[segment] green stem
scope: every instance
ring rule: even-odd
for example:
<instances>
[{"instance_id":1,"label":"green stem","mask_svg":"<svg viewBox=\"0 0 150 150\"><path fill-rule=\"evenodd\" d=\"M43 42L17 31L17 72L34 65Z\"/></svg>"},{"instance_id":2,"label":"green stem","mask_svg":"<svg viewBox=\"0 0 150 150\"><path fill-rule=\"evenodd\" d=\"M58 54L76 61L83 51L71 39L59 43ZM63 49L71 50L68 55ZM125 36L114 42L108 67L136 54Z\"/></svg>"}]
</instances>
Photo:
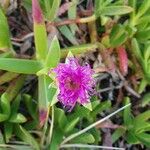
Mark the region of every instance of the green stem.
<instances>
[{"instance_id":1,"label":"green stem","mask_svg":"<svg viewBox=\"0 0 150 150\"><path fill-rule=\"evenodd\" d=\"M48 120L47 120L44 125L42 133L43 133L41 139L41 143L40 143L42 150L44 145L46 134L48 124Z\"/></svg>"},{"instance_id":2,"label":"green stem","mask_svg":"<svg viewBox=\"0 0 150 150\"><path fill-rule=\"evenodd\" d=\"M79 23L85 23L92 22L96 20L96 16L94 15L88 17L82 18L79 19Z\"/></svg>"},{"instance_id":3,"label":"green stem","mask_svg":"<svg viewBox=\"0 0 150 150\"><path fill-rule=\"evenodd\" d=\"M65 144L60 147L61 148L82 148L95 149L105 149L118 150L126 150L123 148L114 147L104 146L95 145L81 144Z\"/></svg>"},{"instance_id":4,"label":"green stem","mask_svg":"<svg viewBox=\"0 0 150 150\"><path fill-rule=\"evenodd\" d=\"M50 107L52 108L52 114L51 119L52 117L51 122L51 124L48 137L48 146L51 142L53 132L54 124L54 106Z\"/></svg>"}]
</instances>

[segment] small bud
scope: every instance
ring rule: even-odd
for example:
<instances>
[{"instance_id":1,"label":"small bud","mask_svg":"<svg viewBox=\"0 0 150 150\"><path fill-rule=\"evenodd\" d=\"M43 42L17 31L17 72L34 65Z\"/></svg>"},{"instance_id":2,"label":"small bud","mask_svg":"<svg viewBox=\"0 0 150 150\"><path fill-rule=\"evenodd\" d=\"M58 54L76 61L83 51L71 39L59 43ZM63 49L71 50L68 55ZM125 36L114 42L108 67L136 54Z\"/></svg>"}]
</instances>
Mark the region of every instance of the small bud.
<instances>
[{"instance_id":1,"label":"small bud","mask_svg":"<svg viewBox=\"0 0 150 150\"><path fill-rule=\"evenodd\" d=\"M118 47L117 50L119 63L119 67L121 72L124 76L128 73L128 60L127 53L125 49L126 48L120 47Z\"/></svg>"}]
</instances>

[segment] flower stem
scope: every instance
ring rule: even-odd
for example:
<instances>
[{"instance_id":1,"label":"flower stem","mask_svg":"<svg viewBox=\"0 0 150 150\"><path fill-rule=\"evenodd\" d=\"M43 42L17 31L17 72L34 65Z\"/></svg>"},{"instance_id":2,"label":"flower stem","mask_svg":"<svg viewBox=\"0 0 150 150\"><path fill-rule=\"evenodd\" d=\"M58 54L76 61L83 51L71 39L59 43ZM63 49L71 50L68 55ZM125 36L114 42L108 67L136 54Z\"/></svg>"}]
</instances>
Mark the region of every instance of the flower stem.
<instances>
[{"instance_id":1,"label":"flower stem","mask_svg":"<svg viewBox=\"0 0 150 150\"><path fill-rule=\"evenodd\" d=\"M51 25L56 26L60 26L72 24L81 23L85 23L92 22L96 20L96 16L94 15L91 16L83 18L69 19L63 21L63 20L56 22L50 22L46 25L49 26Z\"/></svg>"},{"instance_id":2,"label":"flower stem","mask_svg":"<svg viewBox=\"0 0 150 150\"><path fill-rule=\"evenodd\" d=\"M84 18L80 18L78 22L79 23L85 23L92 22L96 20L96 16L94 15Z\"/></svg>"},{"instance_id":3,"label":"flower stem","mask_svg":"<svg viewBox=\"0 0 150 150\"><path fill-rule=\"evenodd\" d=\"M113 147L103 146L95 145L81 144L65 144L60 147L61 148L72 148L70 147L75 148L83 148L96 149L108 149L111 150L109 149L114 150L124 150L124 148Z\"/></svg>"},{"instance_id":4,"label":"flower stem","mask_svg":"<svg viewBox=\"0 0 150 150\"><path fill-rule=\"evenodd\" d=\"M51 119L52 117L51 122L51 124L49 132L48 138L47 138L49 143L48 144L52 143L51 142L53 132L54 124L54 106L50 107L52 108L52 114Z\"/></svg>"}]
</instances>

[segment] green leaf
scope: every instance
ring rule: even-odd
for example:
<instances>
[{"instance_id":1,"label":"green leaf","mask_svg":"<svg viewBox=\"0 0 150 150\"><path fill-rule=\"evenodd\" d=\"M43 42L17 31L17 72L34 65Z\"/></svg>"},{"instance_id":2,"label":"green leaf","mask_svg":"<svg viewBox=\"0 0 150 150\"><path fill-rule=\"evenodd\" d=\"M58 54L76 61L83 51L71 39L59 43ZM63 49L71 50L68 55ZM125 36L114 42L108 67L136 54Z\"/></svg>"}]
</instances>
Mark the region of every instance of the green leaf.
<instances>
[{"instance_id":1,"label":"green leaf","mask_svg":"<svg viewBox=\"0 0 150 150\"><path fill-rule=\"evenodd\" d=\"M0 6L0 49L6 51L11 47L10 37L8 24L7 21L7 20Z\"/></svg>"},{"instance_id":2,"label":"green leaf","mask_svg":"<svg viewBox=\"0 0 150 150\"><path fill-rule=\"evenodd\" d=\"M103 4L103 0L99 1L101 0L95 0L95 6L94 4L95 8L95 14L99 14L97 13L101 11L99 10L101 10L103 5L101 4Z\"/></svg>"},{"instance_id":3,"label":"green leaf","mask_svg":"<svg viewBox=\"0 0 150 150\"><path fill-rule=\"evenodd\" d=\"M53 0L52 6L50 10L46 10L48 11L48 17L49 21L52 21L56 18L58 9L59 9L59 6L61 2L61 0ZM44 0L46 1L48 0Z\"/></svg>"},{"instance_id":4,"label":"green leaf","mask_svg":"<svg viewBox=\"0 0 150 150\"><path fill-rule=\"evenodd\" d=\"M143 96L142 101L142 107L144 107L149 104L150 104L150 93L147 93Z\"/></svg>"},{"instance_id":5,"label":"green leaf","mask_svg":"<svg viewBox=\"0 0 150 150\"><path fill-rule=\"evenodd\" d=\"M124 123L128 128L129 129L133 127L133 117L131 113L131 106L128 107L124 110L123 115ZM125 100L125 105L129 104L130 102L130 101L129 97L126 97Z\"/></svg>"},{"instance_id":6,"label":"green leaf","mask_svg":"<svg viewBox=\"0 0 150 150\"><path fill-rule=\"evenodd\" d=\"M115 143L120 137L124 135L126 130L123 128L119 128L117 129L116 129L112 135L112 143Z\"/></svg>"},{"instance_id":7,"label":"green leaf","mask_svg":"<svg viewBox=\"0 0 150 150\"><path fill-rule=\"evenodd\" d=\"M50 87L49 89L49 93L51 94L49 94L51 98L49 101L50 102L50 106L52 106L58 102L58 98L57 97L59 93L60 92L58 88L57 89L52 87Z\"/></svg>"},{"instance_id":8,"label":"green leaf","mask_svg":"<svg viewBox=\"0 0 150 150\"><path fill-rule=\"evenodd\" d=\"M146 24L150 22L150 15L145 15L140 18L136 20L136 25L141 24Z\"/></svg>"},{"instance_id":9,"label":"green leaf","mask_svg":"<svg viewBox=\"0 0 150 150\"><path fill-rule=\"evenodd\" d=\"M39 107L39 111L41 115L41 117L39 117L43 120L40 120L42 126L44 124L47 118L47 116L45 116L48 112L49 102L51 98L50 95L51 94L49 88L48 88L51 82L52 82L51 78L45 75L42 75L38 77L39 87L39 93L38 100L39 98L38 103ZM44 115L45 113L44 118L42 117L44 112Z\"/></svg>"},{"instance_id":10,"label":"green leaf","mask_svg":"<svg viewBox=\"0 0 150 150\"><path fill-rule=\"evenodd\" d=\"M75 118L80 117L81 120L83 117L88 117L90 112L89 109L85 109L83 106L77 105L75 108L75 109L74 113L70 114L69 118Z\"/></svg>"},{"instance_id":11,"label":"green leaf","mask_svg":"<svg viewBox=\"0 0 150 150\"><path fill-rule=\"evenodd\" d=\"M101 9L100 15L114 16L115 15L122 15L127 14L133 11L133 8L132 8L128 6L108 6L103 8L102 7L102 11Z\"/></svg>"},{"instance_id":12,"label":"green leaf","mask_svg":"<svg viewBox=\"0 0 150 150\"><path fill-rule=\"evenodd\" d=\"M143 91L144 92L145 89L148 84L147 80L145 78L141 80L140 85L138 91L138 92L140 95ZM142 102L142 107L144 107L146 103L146 100L143 99ZM144 103L144 101L145 101L145 102Z\"/></svg>"},{"instance_id":13,"label":"green leaf","mask_svg":"<svg viewBox=\"0 0 150 150\"><path fill-rule=\"evenodd\" d=\"M51 43L48 54L46 60L46 67L52 68L56 67L60 60L60 49L59 42L57 38L58 37L54 37L54 38Z\"/></svg>"},{"instance_id":14,"label":"green leaf","mask_svg":"<svg viewBox=\"0 0 150 150\"><path fill-rule=\"evenodd\" d=\"M6 142L7 144L12 136L13 130L13 124L8 122L5 122L4 125L4 133Z\"/></svg>"},{"instance_id":15,"label":"green leaf","mask_svg":"<svg viewBox=\"0 0 150 150\"><path fill-rule=\"evenodd\" d=\"M150 1L148 0L143 0L143 3L142 1L140 8L139 6L138 12L136 17L138 18L141 17L145 12L146 14L146 12L150 7Z\"/></svg>"},{"instance_id":16,"label":"green leaf","mask_svg":"<svg viewBox=\"0 0 150 150\"><path fill-rule=\"evenodd\" d=\"M138 138L136 136L132 130L128 132L127 131L126 138L128 143L133 144L138 144L139 142Z\"/></svg>"},{"instance_id":17,"label":"green leaf","mask_svg":"<svg viewBox=\"0 0 150 150\"><path fill-rule=\"evenodd\" d=\"M37 115L36 120L35 119L30 121L28 121L25 123L24 124L24 128L27 130L35 130L38 126L39 128L39 120Z\"/></svg>"},{"instance_id":18,"label":"green leaf","mask_svg":"<svg viewBox=\"0 0 150 150\"><path fill-rule=\"evenodd\" d=\"M71 140L72 143L80 143L85 144L89 143L90 144L95 142L95 140L92 134L88 133L85 133Z\"/></svg>"},{"instance_id":19,"label":"green leaf","mask_svg":"<svg viewBox=\"0 0 150 150\"><path fill-rule=\"evenodd\" d=\"M14 123L23 123L27 121L26 117L20 113L12 115L11 116L9 119L9 122Z\"/></svg>"},{"instance_id":20,"label":"green leaf","mask_svg":"<svg viewBox=\"0 0 150 150\"><path fill-rule=\"evenodd\" d=\"M94 117L98 114L99 114L103 111L109 109L110 109L111 105L111 102L109 101L104 101L106 102L101 102L100 104L95 107L97 108L93 108L95 109L91 112L91 116Z\"/></svg>"},{"instance_id":21,"label":"green leaf","mask_svg":"<svg viewBox=\"0 0 150 150\"><path fill-rule=\"evenodd\" d=\"M79 1L80 0L75 0L74 2L73 0L69 10L68 11L68 18L71 19L76 19L77 13L77 5ZM73 24L69 25L69 26L73 34L74 35L76 34L74 33L78 30L79 30L77 25L76 24Z\"/></svg>"},{"instance_id":22,"label":"green leaf","mask_svg":"<svg viewBox=\"0 0 150 150\"><path fill-rule=\"evenodd\" d=\"M150 139L150 135L146 133L141 133L135 136L137 136L137 137L142 143L143 144L150 148L150 141L149 143Z\"/></svg>"},{"instance_id":23,"label":"green leaf","mask_svg":"<svg viewBox=\"0 0 150 150\"><path fill-rule=\"evenodd\" d=\"M150 44L146 45L146 48L144 50L144 54L143 55L144 59L144 63L145 61L147 64L150 59Z\"/></svg>"},{"instance_id":24,"label":"green leaf","mask_svg":"<svg viewBox=\"0 0 150 150\"><path fill-rule=\"evenodd\" d=\"M60 143L62 142L63 138L63 133L58 127L57 129L55 125L53 132L54 130L52 138L52 142L50 144L48 148L50 150L55 150L59 149Z\"/></svg>"},{"instance_id":25,"label":"green leaf","mask_svg":"<svg viewBox=\"0 0 150 150\"><path fill-rule=\"evenodd\" d=\"M48 87L51 81L50 78L45 75L40 76L38 77L39 85L39 108L43 108L47 110L48 106L48 100L49 102L48 98L49 100L48 93L48 89L49 91Z\"/></svg>"},{"instance_id":26,"label":"green leaf","mask_svg":"<svg viewBox=\"0 0 150 150\"><path fill-rule=\"evenodd\" d=\"M147 111L146 111L143 113L138 115L135 119L135 120L137 123L141 121L142 122L147 120L150 119L150 110Z\"/></svg>"},{"instance_id":27,"label":"green leaf","mask_svg":"<svg viewBox=\"0 0 150 150\"><path fill-rule=\"evenodd\" d=\"M127 39L127 33L125 31L123 26L119 24L117 25L115 25L112 29L111 33L110 34L110 42L111 46L116 47L122 45Z\"/></svg>"},{"instance_id":28,"label":"green leaf","mask_svg":"<svg viewBox=\"0 0 150 150\"><path fill-rule=\"evenodd\" d=\"M128 0L128 5L132 7L133 9L134 7L134 9L130 15L131 20L133 21L135 17L135 13L136 9L137 0L130 0L129 2Z\"/></svg>"},{"instance_id":29,"label":"green leaf","mask_svg":"<svg viewBox=\"0 0 150 150\"><path fill-rule=\"evenodd\" d=\"M30 145L32 145L30 146L37 150L40 150L39 146L37 142L31 135L31 134L20 125L17 124L13 127L15 128L15 132L16 136L17 136L22 140Z\"/></svg>"},{"instance_id":30,"label":"green leaf","mask_svg":"<svg viewBox=\"0 0 150 150\"><path fill-rule=\"evenodd\" d=\"M74 45L78 45L78 43L74 35L71 31L69 27L65 25L63 26L58 27L58 28L61 33L68 41ZM56 20L60 21L62 20L58 19Z\"/></svg>"},{"instance_id":31,"label":"green leaf","mask_svg":"<svg viewBox=\"0 0 150 150\"><path fill-rule=\"evenodd\" d=\"M83 106L91 111L92 111L92 107L91 102L86 103L88 104L83 104Z\"/></svg>"},{"instance_id":32,"label":"green leaf","mask_svg":"<svg viewBox=\"0 0 150 150\"><path fill-rule=\"evenodd\" d=\"M147 132L145 131L150 131L150 122L140 121L136 121L135 119L134 124L134 129L136 133Z\"/></svg>"},{"instance_id":33,"label":"green leaf","mask_svg":"<svg viewBox=\"0 0 150 150\"><path fill-rule=\"evenodd\" d=\"M92 128L90 131L90 132L93 136L95 140L94 143L95 144L97 144L98 146L99 142L101 142L102 136L101 135L101 131L100 130L96 128Z\"/></svg>"},{"instance_id":34,"label":"green leaf","mask_svg":"<svg viewBox=\"0 0 150 150\"><path fill-rule=\"evenodd\" d=\"M56 117L55 118L55 124L57 124L62 131L63 133L64 131L65 126L68 124L67 118L63 109L57 108L55 108L55 114L54 112L55 116L58 116Z\"/></svg>"},{"instance_id":35,"label":"green leaf","mask_svg":"<svg viewBox=\"0 0 150 150\"><path fill-rule=\"evenodd\" d=\"M145 41L150 39L150 29L148 29L146 30L138 31L135 36L139 42L144 42L145 44Z\"/></svg>"},{"instance_id":36,"label":"green leaf","mask_svg":"<svg viewBox=\"0 0 150 150\"><path fill-rule=\"evenodd\" d=\"M74 119L73 119L67 123L65 127L64 132L67 133L71 132L79 121L81 119L78 117Z\"/></svg>"},{"instance_id":37,"label":"green leaf","mask_svg":"<svg viewBox=\"0 0 150 150\"><path fill-rule=\"evenodd\" d=\"M8 94L6 92L2 94L1 98L0 105L2 112L0 115L0 122L4 121L8 119L10 115L10 102Z\"/></svg>"},{"instance_id":38,"label":"green leaf","mask_svg":"<svg viewBox=\"0 0 150 150\"><path fill-rule=\"evenodd\" d=\"M16 100L13 100L11 107L11 115L16 114L18 110L20 104L21 96L22 95L18 95L15 99Z\"/></svg>"},{"instance_id":39,"label":"green leaf","mask_svg":"<svg viewBox=\"0 0 150 150\"><path fill-rule=\"evenodd\" d=\"M37 117L37 110L36 112L37 108L37 105L34 101L31 96L27 94L23 94L23 100L25 103L27 109L29 113L32 117L34 120L38 121L37 119L38 115Z\"/></svg>"},{"instance_id":40,"label":"green leaf","mask_svg":"<svg viewBox=\"0 0 150 150\"><path fill-rule=\"evenodd\" d=\"M133 38L131 42L131 47L132 51L135 55L136 57L140 62L140 64L143 60L142 56L139 45L136 39L137 38Z\"/></svg>"},{"instance_id":41,"label":"green leaf","mask_svg":"<svg viewBox=\"0 0 150 150\"><path fill-rule=\"evenodd\" d=\"M1 85L12 80L18 76L19 74L14 73L10 72L7 72L3 74L0 76L0 85Z\"/></svg>"},{"instance_id":42,"label":"green leaf","mask_svg":"<svg viewBox=\"0 0 150 150\"><path fill-rule=\"evenodd\" d=\"M11 101L17 96L24 84L26 77L26 75L21 75L15 79L10 83L8 88L7 88L6 92L9 97L9 101Z\"/></svg>"},{"instance_id":43,"label":"green leaf","mask_svg":"<svg viewBox=\"0 0 150 150\"><path fill-rule=\"evenodd\" d=\"M16 123L22 123L26 122L26 118L22 115L23 114L17 113L20 103L21 97L19 94L14 101L12 103L11 110L11 114L9 120L9 122Z\"/></svg>"},{"instance_id":44,"label":"green leaf","mask_svg":"<svg viewBox=\"0 0 150 150\"><path fill-rule=\"evenodd\" d=\"M47 36L45 24L38 24L34 23L34 36L35 42L36 52L36 56L38 60L40 60L45 61L45 60L48 50Z\"/></svg>"},{"instance_id":45,"label":"green leaf","mask_svg":"<svg viewBox=\"0 0 150 150\"><path fill-rule=\"evenodd\" d=\"M0 130L0 144L5 144L4 140L3 135ZM5 148L1 150L7 150Z\"/></svg>"},{"instance_id":46,"label":"green leaf","mask_svg":"<svg viewBox=\"0 0 150 150\"><path fill-rule=\"evenodd\" d=\"M53 0L44 0L44 4L43 2L44 6L44 10L43 8L46 18L49 19L49 17L50 13L49 13L51 9ZM42 2L41 0L40 2Z\"/></svg>"},{"instance_id":47,"label":"green leaf","mask_svg":"<svg viewBox=\"0 0 150 150\"><path fill-rule=\"evenodd\" d=\"M134 7L132 8L136 9L137 1L138 0L132 0L128 1L129 6Z\"/></svg>"},{"instance_id":48,"label":"green leaf","mask_svg":"<svg viewBox=\"0 0 150 150\"><path fill-rule=\"evenodd\" d=\"M37 61L33 60L18 59L12 58L0 58L0 69L3 70L4 70L17 73L30 74L36 74L42 67L41 63Z\"/></svg>"}]
</instances>

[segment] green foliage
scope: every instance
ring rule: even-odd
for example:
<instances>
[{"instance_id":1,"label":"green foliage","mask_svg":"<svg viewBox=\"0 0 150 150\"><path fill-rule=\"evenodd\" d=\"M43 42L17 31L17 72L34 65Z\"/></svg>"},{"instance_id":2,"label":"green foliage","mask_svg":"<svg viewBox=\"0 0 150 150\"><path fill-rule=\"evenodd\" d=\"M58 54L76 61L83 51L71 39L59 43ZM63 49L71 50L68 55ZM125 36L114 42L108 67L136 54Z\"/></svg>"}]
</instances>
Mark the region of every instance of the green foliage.
<instances>
[{"instance_id":1,"label":"green foliage","mask_svg":"<svg viewBox=\"0 0 150 150\"><path fill-rule=\"evenodd\" d=\"M70 27L64 26L62 26L58 28L62 35L71 43L75 45L78 45L78 43L74 36L74 35L69 28ZM58 20L60 20L59 18Z\"/></svg>"},{"instance_id":2,"label":"green foliage","mask_svg":"<svg viewBox=\"0 0 150 150\"><path fill-rule=\"evenodd\" d=\"M124 126L123 128L119 128L113 133L112 138L113 142L114 142L119 138L125 134L127 142L131 144L135 144L142 143L148 147L150 147L150 145L148 141L149 140L149 136L148 132L150 131L150 125L149 121L150 115L150 111L148 110L140 114L135 117L133 115L131 111L131 107L128 107L128 108L124 110L123 116L124 122ZM128 104L130 101L128 97L125 100L125 104Z\"/></svg>"},{"instance_id":3,"label":"green foliage","mask_svg":"<svg viewBox=\"0 0 150 150\"><path fill-rule=\"evenodd\" d=\"M133 9L131 7L127 6L121 6L120 4L120 6L114 3L112 6L111 1L107 0L109 1L105 1L101 0L103 1L96 0L95 3L95 14L98 18L100 15L108 16L121 15L127 14L133 11Z\"/></svg>"},{"instance_id":4,"label":"green foliage","mask_svg":"<svg viewBox=\"0 0 150 150\"><path fill-rule=\"evenodd\" d=\"M114 25L110 34L110 44L112 47L116 47L121 45L126 41L128 36L127 37L127 32L125 30L123 25L117 24L118 25Z\"/></svg>"},{"instance_id":5,"label":"green foliage","mask_svg":"<svg viewBox=\"0 0 150 150\"><path fill-rule=\"evenodd\" d=\"M11 48L11 44L9 31L8 22L7 24L7 19L4 14L1 7L0 8L0 50L6 51Z\"/></svg>"},{"instance_id":6,"label":"green foliage","mask_svg":"<svg viewBox=\"0 0 150 150\"><path fill-rule=\"evenodd\" d=\"M96 120L96 117L98 113L100 113L104 110L108 109L110 106L110 102L100 103L99 101L95 100L91 103L93 107L93 109L91 112L90 110L78 105L75 110L74 113L70 114L65 114L64 110L59 108L55 107L54 114L55 114L54 127L54 131L52 139L52 145L50 144L51 149L58 146L62 141L62 136L67 136L74 133L78 132L79 130L77 127L79 123L80 120L84 118L84 122L82 124L83 127L92 122ZM84 144L91 143L97 143L100 139L100 137L98 135L100 134L99 130L95 129L94 129L87 132L71 140L72 143L86 143ZM93 118L95 120L90 120ZM100 107L100 109L98 108ZM109 107L106 107L107 106ZM98 110L99 109L99 112ZM97 113L96 112L97 110Z\"/></svg>"},{"instance_id":7,"label":"green foliage","mask_svg":"<svg viewBox=\"0 0 150 150\"><path fill-rule=\"evenodd\" d=\"M15 128L15 132L18 137L30 145L35 149L38 150L40 150L39 146L37 142L28 131L24 129L21 125L17 125L13 128Z\"/></svg>"},{"instance_id":8,"label":"green foliage","mask_svg":"<svg viewBox=\"0 0 150 150\"><path fill-rule=\"evenodd\" d=\"M66 138L79 132L83 129L97 121L101 115L103 116L105 111L108 113L111 108L111 102L107 100L102 102L93 96L90 103L84 106L76 105L75 109L70 113L61 108L60 103L57 106L59 90L55 81L56 76L52 73L52 69L56 67L62 58L65 58L70 51L74 54L82 54L85 52L97 49L98 54L101 54L101 48L105 50L112 49L111 55L115 56L113 51L120 46L124 46L128 52L129 60L129 65L130 71L129 76L137 73L137 79L140 83L134 90L140 93L144 92L150 81L150 1L148 0L141 1L135 0L129 0L127 4L122 0L94 0L95 5L94 12L91 16L85 15L83 19L77 16L77 10L80 1L72 0L71 2L71 7L67 10L68 18L71 24L67 25L59 26L58 31L62 34L59 38L55 36L52 40L48 39L47 34L52 35L48 33L46 27L55 21L61 24L66 18L62 17L58 18L57 14L59 10L61 2L60 0L39 0L44 15L41 23L37 23L33 21L34 25L33 29L35 46L35 58L31 59L22 59L16 58L15 52L9 51L13 49L12 46L7 19L3 11L3 8L0 8L0 50L5 53L0 53L0 68L2 72L0 74L0 85L4 86L4 92L2 91L0 95L0 120L2 128L2 134L0 130L0 144L12 142L16 137L28 145L11 145L17 149L47 149L54 150L59 148L62 143ZM148 147L150 147L150 121L150 111L148 110L143 111L135 116L131 106L124 110L123 114L119 114L123 119L123 123L116 129L112 135L112 142L115 143L120 137L124 137L129 144L143 144ZM70 140L69 143L94 144L99 144L101 141L100 129L94 127L86 132ZM35 84L35 93L29 94L22 93L21 89L26 81L25 82L26 75L34 75L38 77L38 91ZM142 110L149 106L150 99L149 98L150 94L146 92L139 105L142 109ZM95 31L95 44L89 38L90 33L89 31L88 36L82 33L86 31L86 26L91 32ZM24 0L22 4L28 11L31 11L31 0ZM130 98L125 96L125 105L130 104ZM89 25L91 22L95 27L90 30ZM87 23L88 26L83 25L81 31L79 29L83 23ZM61 47L62 45L66 48L61 49L60 46L59 40L61 40ZM71 47L67 47L68 42L74 45ZM141 66L139 70L132 65ZM94 30L101 30L100 33ZM92 43L85 44L87 41ZM117 63L117 59L113 62ZM80 36L85 35L85 37Z\"/></svg>"},{"instance_id":9,"label":"green foliage","mask_svg":"<svg viewBox=\"0 0 150 150\"><path fill-rule=\"evenodd\" d=\"M44 0L45 3L46 15L49 21L52 21L56 18L58 9L59 9L59 6L61 2L61 0Z\"/></svg>"},{"instance_id":10,"label":"green foliage","mask_svg":"<svg viewBox=\"0 0 150 150\"><path fill-rule=\"evenodd\" d=\"M136 39L133 39L132 42L132 50L135 54L136 57L139 61L142 66L143 72L145 76L145 77L148 81L149 83L150 79L150 73L149 68L150 52L150 45L149 43L145 43L145 45L141 45L141 48L139 45Z\"/></svg>"},{"instance_id":11,"label":"green foliage","mask_svg":"<svg viewBox=\"0 0 150 150\"><path fill-rule=\"evenodd\" d=\"M36 24L35 22L34 27L34 36L35 40L36 52L36 56L38 60L45 60L47 54L48 48L47 41L47 37L46 28L44 23L40 24Z\"/></svg>"},{"instance_id":12,"label":"green foliage","mask_svg":"<svg viewBox=\"0 0 150 150\"><path fill-rule=\"evenodd\" d=\"M8 71L17 73L30 74L35 74L42 68L42 64L39 62L35 60L18 59L14 58L0 58L0 69Z\"/></svg>"},{"instance_id":13,"label":"green foliage","mask_svg":"<svg viewBox=\"0 0 150 150\"><path fill-rule=\"evenodd\" d=\"M53 37L55 38L52 40L48 54L46 58L46 65L45 63L46 67L52 68L56 67L60 60L60 48L59 43L57 39L57 37Z\"/></svg>"}]
</instances>

